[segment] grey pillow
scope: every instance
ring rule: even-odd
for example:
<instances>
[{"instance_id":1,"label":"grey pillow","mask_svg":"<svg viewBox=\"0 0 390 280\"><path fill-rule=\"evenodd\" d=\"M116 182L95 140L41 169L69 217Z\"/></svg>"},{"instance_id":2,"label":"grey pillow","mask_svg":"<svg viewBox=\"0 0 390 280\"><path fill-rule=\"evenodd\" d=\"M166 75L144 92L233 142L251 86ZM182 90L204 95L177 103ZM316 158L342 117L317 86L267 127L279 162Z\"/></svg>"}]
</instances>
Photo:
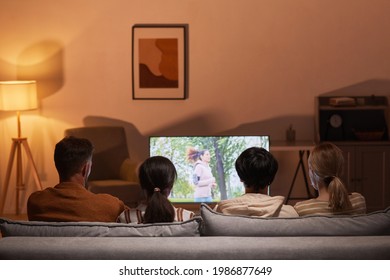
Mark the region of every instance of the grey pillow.
<instances>
[{"instance_id":1,"label":"grey pillow","mask_svg":"<svg viewBox=\"0 0 390 280\"><path fill-rule=\"evenodd\" d=\"M390 235L390 207L385 210L374 212L364 215L342 216L322 216L316 215L301 217L280 218L276 217L265 218L245 216L227 215L215 212L205 204L202 204L200 212L203 220L202 235L215 236L359 236L382 235Z\"/></svg>"},{"instance_id":2,"label":"grey pillow","mask_svg":"<svg viewBox=\"0 0 390 280\"><path fill-rule=\"evenodd\" d=\"M0 218L0 229L3 237L14 236L34 236L57 237L155 237L178 236L200 236L200 231L201 217L195 217L195 218L182 222L147 224L132 224L114 223L92 222L50 222L28 221L16 221Z\"/></svg>"}]
</instances>

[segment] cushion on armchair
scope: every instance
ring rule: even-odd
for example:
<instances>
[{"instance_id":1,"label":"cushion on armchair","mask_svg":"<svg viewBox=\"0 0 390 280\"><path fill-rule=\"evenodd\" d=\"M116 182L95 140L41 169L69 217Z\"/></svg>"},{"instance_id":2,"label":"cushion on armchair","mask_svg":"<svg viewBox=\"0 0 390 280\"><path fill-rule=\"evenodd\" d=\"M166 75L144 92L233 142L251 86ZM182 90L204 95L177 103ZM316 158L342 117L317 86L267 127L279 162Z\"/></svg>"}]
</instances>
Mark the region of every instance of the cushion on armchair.
<instances>
[{"instance_id":1,"label":"cushion on armchair","mask_svg":"<svg viewBox=\"0 0 390 280\"><path fill-rule=\"evenodd\" d=\"M283 218L275 217L266 217L268 218L232 215L227 215L213 211L207 204L202 204L200 212L203 220L202 234L210 236L360 236L383 235L390 235L390 207L385 210L371 213L364 215L342 216L324 216L316 215L300 217Z\"/></svg>"}]
</instances>

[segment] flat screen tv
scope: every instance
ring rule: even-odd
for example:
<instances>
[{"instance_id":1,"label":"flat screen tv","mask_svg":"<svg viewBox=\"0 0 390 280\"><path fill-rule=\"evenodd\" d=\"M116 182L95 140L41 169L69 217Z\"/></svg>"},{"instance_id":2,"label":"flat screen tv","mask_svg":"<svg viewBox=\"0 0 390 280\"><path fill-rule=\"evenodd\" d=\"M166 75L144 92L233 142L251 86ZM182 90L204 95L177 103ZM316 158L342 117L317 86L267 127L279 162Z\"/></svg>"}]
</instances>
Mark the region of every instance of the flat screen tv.
<instances>
[{"instance_id":1,"label":"flat screen tv","mask_svg":"<svg viewBox=\"0 0 390 280\"><path fill-rule=\"evenodd\" d=\"M262 147L269 150L270 142L269 136L151 136L149 139L149 152L150 156L154 156L158 155L167 157L172 161L176 168L178 176L169 198L172 203L194 203L198 202L215 203L221 200L233 198L244 194L244 187L237 174L235 168L235 162L238 156L246 149L253 146ZM208 191L200 188L200 182L212 182L211 193L211 198L206 201L202 201L203 198L199 198L199 194ZM209 157L208 171L202 173L201 167L197 166L200 160L196 155L203 152L207 152L204 157ZM202 174L206 174L208 178L201 178Z\"/></svg>"}]
</instances>

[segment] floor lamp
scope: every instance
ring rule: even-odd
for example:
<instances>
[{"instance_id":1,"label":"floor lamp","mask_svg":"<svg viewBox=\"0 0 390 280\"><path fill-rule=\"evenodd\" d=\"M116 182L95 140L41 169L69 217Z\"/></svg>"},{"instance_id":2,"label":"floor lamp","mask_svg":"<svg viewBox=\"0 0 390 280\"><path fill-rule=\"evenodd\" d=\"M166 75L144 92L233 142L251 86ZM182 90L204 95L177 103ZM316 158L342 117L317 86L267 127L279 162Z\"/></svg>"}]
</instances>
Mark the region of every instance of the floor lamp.
<instances>
[{"instance_id":1,"label":"floor lamp","mask_svg":"<svg viewBox=\"0 0 390 280\"><path fill-rule=\"evenodd\" d=\"M0 82L0 110L7 111L17 111L17 124L18 138L12 138L12 144L5 178L4 189L1 200L0 209L3 214L6 197L8 192L9 183L15 157L16 157L16 215L20 214L19 207L19 201L20 191L25 191L25 186L23 173L22 154L22 146L24 149L28 160L32 166L34 179L36 184L39 189L42 189L41 183L38 174L26 137L21 137L21 132L20 111L36 109L37 107L37 100L36 81L8 81L4 82Z\"/></svg>"}]
</instances>

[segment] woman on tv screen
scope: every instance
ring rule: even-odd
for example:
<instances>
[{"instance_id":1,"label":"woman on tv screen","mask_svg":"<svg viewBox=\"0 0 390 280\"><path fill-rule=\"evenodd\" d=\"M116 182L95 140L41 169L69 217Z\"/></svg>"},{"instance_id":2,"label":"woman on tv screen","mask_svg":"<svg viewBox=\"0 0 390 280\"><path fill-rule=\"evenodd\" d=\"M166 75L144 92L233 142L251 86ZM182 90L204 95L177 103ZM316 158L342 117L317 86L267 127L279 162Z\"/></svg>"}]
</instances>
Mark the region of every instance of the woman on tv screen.
<instances>
[{"instance_id":1,"label":"woman on tv screen","mask_svg":"<svg viewBox=\"0 0 390 280\"><path fill-rule=\"evenodd\" d=\"M193 164L193 183L195 186L194 198L194 202L212 202L212 188L215 188L217 186L215 178L212 173L209 163L211 158L210 151L206 149L207 150L197 150L191 146L187 151L187 160Z\"/></svg>"}]
</instances>

